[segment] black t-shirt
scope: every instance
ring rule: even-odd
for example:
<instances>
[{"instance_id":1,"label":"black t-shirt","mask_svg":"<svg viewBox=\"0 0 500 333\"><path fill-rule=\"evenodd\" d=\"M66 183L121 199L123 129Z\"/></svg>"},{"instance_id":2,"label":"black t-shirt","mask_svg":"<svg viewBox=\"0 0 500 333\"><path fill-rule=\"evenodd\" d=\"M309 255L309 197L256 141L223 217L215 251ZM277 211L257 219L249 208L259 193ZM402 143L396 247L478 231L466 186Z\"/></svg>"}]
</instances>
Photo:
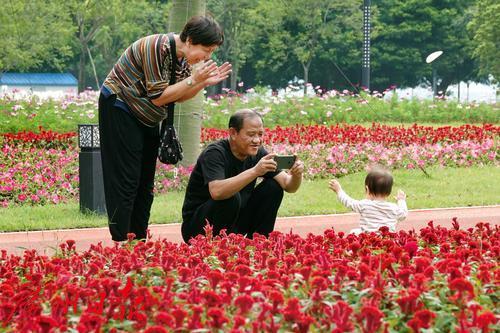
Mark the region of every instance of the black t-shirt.
<instances>
[{"instance_id":1,"label":"black t-shirt","mask_svg":"<svg viewBox=\"0 0 500 333\"><path fill-rule=\"evenodd\" d=\"M228 139L223 139L210 144L206 148L200 155L190 177L186 191L184 202L182 210L183 220L188 221L197 208L211 198L209 191L208 185L210 181L227 179L235 176L255 166L260 159L269 153L261 146L255 156L250 156L242 161L236 158L231 151ZM242 207L244 207L254 188L256 183L256 178L246 186L239 192L241 196L242 203ZM282 170L277 170L279 171L266 173L263 177L268 178L273 178Z\"/></svg>"}]
</instances>

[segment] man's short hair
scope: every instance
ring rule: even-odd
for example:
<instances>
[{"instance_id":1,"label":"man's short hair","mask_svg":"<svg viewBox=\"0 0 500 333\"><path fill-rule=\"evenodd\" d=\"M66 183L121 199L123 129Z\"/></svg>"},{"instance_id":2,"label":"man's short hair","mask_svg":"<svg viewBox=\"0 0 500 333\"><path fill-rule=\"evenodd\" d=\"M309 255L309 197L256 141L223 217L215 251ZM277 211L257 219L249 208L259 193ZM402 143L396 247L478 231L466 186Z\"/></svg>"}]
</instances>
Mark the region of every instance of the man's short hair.
<instances>
[{"instance_id":1,"label":"man's short hair","mask_svg":"<svg viewBox=\"0 0 500 333\"><path fill-rule=\"evenodd\" d=\"M212 17L208 16L194 16L187 22L182 31L180 35L181 42L186 42L188 38L190 39L192 44L196 45L200 44L204 46L222 45L224 41L224 36L222 28L219 25Z\"/></svg>"},{"instance_id":2,"label":"man's short hair","mask_svg":"<svg viewBox=\"0 0 500 333\"><path fill-rule=\"evenodd\" d=\"M365 184L368 188L369 193L376 196L389 196L392 190L393 178L389 171L381 167L378 166L371 169L365 179Z\"/></svg>"},{"instance_id":3,"label":"man's short hair","mask_svg":"<svg viewBox=\"0 0 500 333\"><path fill-rule=\"evenodd\" d=\"M261 119L262 121L262 118L260 114L255 111L251 109L242 109L237 111L230 117L229 122L228 128L233 128L238 132L243 128L243 124L245 119L250 118L257 117Z\"/></svg>"}]
</instances>

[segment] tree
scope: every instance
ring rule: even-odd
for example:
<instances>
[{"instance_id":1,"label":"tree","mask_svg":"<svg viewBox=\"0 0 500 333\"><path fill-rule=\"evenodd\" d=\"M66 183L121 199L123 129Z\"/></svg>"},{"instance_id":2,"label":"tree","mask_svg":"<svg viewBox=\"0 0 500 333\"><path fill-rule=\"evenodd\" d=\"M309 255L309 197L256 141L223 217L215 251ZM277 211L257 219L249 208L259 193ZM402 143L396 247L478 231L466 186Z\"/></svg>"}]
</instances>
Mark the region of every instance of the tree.
<instances>
[{"instance_id":1,"label":"tree","mask_svg":"<svg viewBox=\"0 0 500 333\"><path fill-rule=\"evenodd\" d=\"M378 5L378 15L375 19L377 34L372 43L372 86L376 89L384 89L393 84L403 87L414 86L423 83L428 85L432 76L432 68L425 63L425 57L433 51L443 50L444 54L436 61L435 65L440 78L439 90L445 91L450 84L457 83L465 77L473 77L475 65L470 53L470 39L465 28L469 19L467 11L473 0L381 0Z\"/></svg>"},{"instance_id":2,"label":"tree","mask_svg":"<svg viewBox=\"0 0 500 333\"><path fill-rule=\"evenodd\" d=\"M86 70L87 60L91 64L96 86L100 86L90 46L94 43L96 36L106 23L114 19L114 13L118 11L117 1L109 1L87 0L83 1L73 0L66 5L70 8L71 16L76 29L75 44L77 49L78 61L77 67L78 87L79 92L83 91L87 85L86 78Z\"/></svg>"},{"instance_id":3,"label":"tree","mask_svg":"<svg viewBox=\"0 0 500 333\"><path fill-rule=\"evenodd\" d=\"M282 0L272 3L268 1L259 0L257 6L249 11L250 20L254 23L253 30L255 37L253 48L252 60L249 65L256 71L255 76L255 81L261 84L268 84L274 87L283 86L292 76L295 71L289 69L293 61L288 55L286 44L289 33L283 29L283 21L285 14L285 6Z\"/></svg>"},{"instance_id":4,"label":"tree","mask_svg":"<svg viewBox=\"0 0 500 333\"><path fill-rule=\"evenodd\" d=\"M255 70L255 79L251 80L245 77L245 81L253 81L259 84L268 84L274 87L279 87L287 84L290 79L298 75L303 77L304 81L319 82L325 86L333 84L333 78L337 72L333 63L344 62L350 68L360 67L361 61L360 56L349 56L360 52L361 30L362 24L361 13L358 0L334 1L321 0L314 2L300 0L271 2L260 0L257 6L248 12L255 37L252 47L253 52L247 66L243 68L245 75L252 75Z\"/></svg>"},{"instance_id":5,"label":"tree","mask_svg":"<svg viewBox=\"0 0 500 333\"><path fill-rule=\"evenodd\" d=\"M478 0L476 5L473 9L473 17L468 26L473 35L473 56L479 60L480 68L479 66L480 74L487 76L491 73L497 81L500 79L500 20L497 18L500 11L500 2L493 0Z\"/></svg>"},{"instance_id":6,"label":"tree","mask_svg":"<svg viewBox=\"0 0 500 333\"><path fill-rule=\"evenodd\" d=\"M239 77L239 71L244 65L249 55L251 56L254 37L254 32L252 28L253 23L249 15L249 11L256 6L258 0L248 0L243 2L239 0L209 0L207 5L214 17L221 25L224 31L225 40L223 45L218 50L217 55L220 55L221 61L229 61L232 65L232 71L230 79L230 86L231 90L236 90Z\"/></svg>"},{"instance_id":7,"label":"tree","mask_svg":"<svg viewBox=\"0 0 500 333\"><path fill-rule=\"evenodd\" d=\"M9 71L28 71L32 70L43 71L64 71L72 55L71 38L74 31L66 8L61 8L58 1L26 0L19 1L7 0L2 5L0 13L0 72Z\"/></svg>"},{"instance_id":8,"label":"tree","mask_svg":"<svg viewBox=\"0 0 500 333\"><path fill-rule=\"evenodd\" d=\"M291 49L293 54L301 65L303 70L303 78L305 83L309 83L309 72L312 61L321 53L327 50L333 46L328 42L333 41L335 29L347 21L341 19L341 15L337 15L336 11L340 11L348 7L349 1L342 2L327 0L318 0L314 1L302 0L292 0L285 3L285 13L284 24L289 33L288 40L288 45ZM307 85L304 85L304 94L307 90Z\"/></svg>"},{"instance_id":9,"label":"tree","mask_svg":"<svg viewBox=\"0 0 500 333\"><path fill-rule=\"evenodd\" d=\"M200 151L201 122L204 96L202 91L197 96L185 102L176 104L174 116L174 123L178 129L178 135L182 143L184 151L184 158L182 162L183 165L191 165L195 163ZM206 6L205 0L174 0L169 18L168 31L180 32L185 24L192 16L205 14Z\"/></svg>"},{"instance_id":10,"label":"tree","mask_svg":"<svg viewBox=\"0 0 500 333\"><path fill-rule=\"evenodd\" d=\"M151 34L162 33L167 32L167 19L171 4L145 0L128 0L119 8L121 8L114 16L112 20L108 20L99 30L94 40L89 46L94 61L99 82L102 82L125 49L138 39ZM87 65L85 69L86 74L92 74Z\"/></svg>"},{"instance_id":11,"label":"tree","mask_svg":"<svg viewBox=\"0 0 500 333\"><path fill-rule=\"evenodd\" d=\"M355 84L360 81L361 76L363 25L361 2L357 0L347 0L345 1L334 1L329 16L332 23L329 27L327 36L320 48L316 65L312 68L311 72L315 84L321 85L325 88L352 89L349 83L339 71L339 69L345 74L349 81Z\"/></svg>"}]
</instances>

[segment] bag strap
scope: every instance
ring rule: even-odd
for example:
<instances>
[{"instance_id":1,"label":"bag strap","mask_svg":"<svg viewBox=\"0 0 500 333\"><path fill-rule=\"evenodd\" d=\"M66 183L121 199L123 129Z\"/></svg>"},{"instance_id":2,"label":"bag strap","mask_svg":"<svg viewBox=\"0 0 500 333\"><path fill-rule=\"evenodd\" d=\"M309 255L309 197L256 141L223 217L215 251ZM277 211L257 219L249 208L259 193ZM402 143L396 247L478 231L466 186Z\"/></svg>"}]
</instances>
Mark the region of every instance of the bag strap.
<instances>
[{"instance_id":1,"label":"bag strap","mask_svg":"<svg viewBox=\"0 0 500 333\"><path fill-rule=\"evenodd\" d=\"M169 33L168 36L170 47L171 69L170 73L171 75L169 85L175 84L176 80L176 61L177 63L176 56L176 46L174 37L173 33ZM168 104L167 108L168 108L167 118L162 121L161 130L162 137L167 124L168 125L173 125L174 119L174 111L175 103L173 102Z\"/></svg>"}]
</instances>

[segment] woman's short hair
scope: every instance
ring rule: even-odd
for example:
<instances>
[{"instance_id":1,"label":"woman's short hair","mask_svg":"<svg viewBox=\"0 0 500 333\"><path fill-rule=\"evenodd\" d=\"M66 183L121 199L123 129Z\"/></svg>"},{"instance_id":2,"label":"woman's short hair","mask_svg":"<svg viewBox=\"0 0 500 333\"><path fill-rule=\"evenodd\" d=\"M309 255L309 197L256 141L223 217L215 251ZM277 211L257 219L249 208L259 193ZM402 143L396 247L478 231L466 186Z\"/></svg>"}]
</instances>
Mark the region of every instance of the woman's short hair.
<instances>
[{"instance_id":1,"label":"woman's short hair","mask_svg":"<svg viewBox=\"0 0 500 333\"><path fill-rule=\"evenodd\" d=\"M228 128L233 128L238 132L243 128L243 124L245 119L250 118L257 117L261 119L262 121L262 118L260 114L255 111L251 109L242 109L237 111L232 115L231 116L229 120Z\"/></svg>"},{"instance_id":2,"label":"woman's short hair","mask_svg":"<svg viewBox=\"0 0 500 333\"><path fill-rule=\"evenodd\" d=\"M184 42L189 38L192 44L196 45L200 44L204 46L211 46L216 45L220 46L224 41L224 35L222 29L216 21L212 17L208 16L194 16L187 22L182 31L180 35L180 39Z\"/></svg>"},{"instance_id":3,"label":"woman's short hair","mask_svg":"<svg viewBox=\"0 0 500 333\"><path fill-rule=\"evenodd\" d=\"M365 179L365 184L368 188L369 193L376 196L389 196L392 190L393 178L389 171L381 167L373 167L369 172Z\"/></svg>"}]
</instances>

